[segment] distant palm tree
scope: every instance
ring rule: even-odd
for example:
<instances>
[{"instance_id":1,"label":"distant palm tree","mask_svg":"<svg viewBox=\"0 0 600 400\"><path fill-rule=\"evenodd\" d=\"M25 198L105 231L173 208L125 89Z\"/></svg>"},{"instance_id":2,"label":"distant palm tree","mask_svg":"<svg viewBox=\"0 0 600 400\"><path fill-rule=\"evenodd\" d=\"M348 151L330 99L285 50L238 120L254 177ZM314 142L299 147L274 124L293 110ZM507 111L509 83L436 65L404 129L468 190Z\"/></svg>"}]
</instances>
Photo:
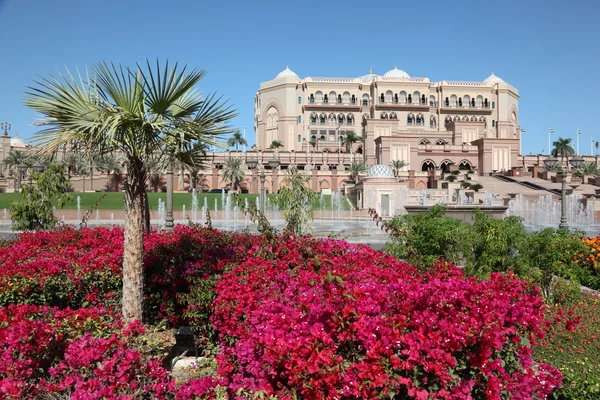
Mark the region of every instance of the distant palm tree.
<instances>
[{"instance_id":1,"label":"distant palm tree","mask_svg":"<svg viewBox=\"0 0 600 400\"><path fill-rule=\"evenodd\" d=\"M575 154L574 149L571 144L572 140L571 138L565 138L559 137L553 144L554 148L552 151L552 156L561 158L561 162L565 167L568 172L569 166L569 156ZM566 164L564 160L566 156Z\"/></svg>"},{"instance_id":2,"label":"distant palm tree","mask_svg":"<svg viewBox=\"0 0 600 400\"><path fill-rule=\"evenodd\" d=\"M29 154L23 151L19 150L11 149L8 154L5 160L6 165L12 168L23 166L29 166L33 164L31 158Z\"/></svg>"},{"instance_id":3,"label":"distant palm tree","mask_svg":"<svg viewBox=\"0 0 600 400\"><path fill-rule=\"evenodd\" d=\"M107 183L109 191L118 191L122 170L120 161L112 154L108 154L101 156L97 157L95 161L96 166L99 171L107 174Z\"/></svg>"},{"instance_id":4,"label":"distant palm tree","mask_svg":"<svg viewBox=\"0 0 600 400\"><path fill-rule=\"evenodd\" d=\"M599 174L599 171L597 166L596 163L592 162L584 162L577 168L573 170L573 176L578 177L591 176L595 176Z\"/></svg>"},{"instance_id":5,"label":"distant palm tree","mask_svg":"<svg viewBox=\"0 0 600 400\"><path fill-rule=\"evenodd\" d=\"M71 177L71 174L76 171L77 166L80 164L80 156L75 152L69 152L63 160L63 166L67 166L67 171L68 179L72 178Z\"/></svg>"},{"instance_id":6,"label":"distant palm tree","mask_svg":"<svg viewBox=\"0 0 600 400\"><path fill-rule=\"evenodd\" d=\"M231 190L235 191L238 188L245 177L245 173L242 168L242 160L238 158L229 158L225 163L222 174L223 180L229 182L231 186Z\"/></svg>"},{"instance_id":7,"label":"distant palm tree","mask_svg":"<svg viewBox=\"0 0 600 400\"><path fill-rule=\"evenodd\" d=\"M240 145L247 146L248 144L246 140L242 135L239 129L233 134L233 136L227 140L227 147L231 147L235 146L236 150L237 153L238 150L238 146Z\"/></svg>"},{"instance_id":8,"label":"distant palm tree","mask_svg":"<svg viewBox=\"0 0 600 400\"><path fill-rule=\"evenodd\" d=\"M407 166L406 162L403 160L394 160L390 163L394 171L394 173L396 177L398 176L401 169Z\"/></svg>"},{"instance_id":9,"label":"distant palm tree","mask_svg":"<svg viewBox=\"0 0 600 400\"><path fill-rule=\"evenodd\" d=\"M275 150L275 154L278 154L278 149L282 147L283 147L283 145L281 141L277 140L273 140L271 143L269 148Z\"/></svg>"},{"instance_id":10,"label":"distant palm tree","mask_svg":"<svg viewBox=\"0 0 600 400\"><path fill-rule=\"evenodd\" d=\"M158 192L162 191L162 187L164 186L164 179L162 174L158 172L151 172L149 175L149 183L150 187L154 192Z\"/></svg>"},{"instance_id":11,"label":"distant palm tree","mask_svg":"<svg viewBox=\"0 0 600 400\"><path fill-rule=\"evenodd\" d=\"M595 141L595 145L596 155L597 158L599 151L600 147L600 143L599 141Z\"/></svg>"},{"instance_id":12,"label":"distant palm tree","mask_svg":"<svg viewBox=\"0 0 600 400\"><path fill-rule=\"evenodd\" d=\"M355 183L358 183L358 178L360 173L365 172L366 172L366 165L362 162L351 162L350 167L351 176L355 181Z\"/></svg>"},{"instance_id":13,"label":"distant palm tree","mask_svg":"<svg viewBox=\"0 0 600 400\"><path fill-rule=\"evenodd\" d=\"M351 155L351 163L353 160L353 144L357 142L361 142L364 140L363 137L359 136L353 131L346 131L346 132L342 139L342 144L347 146L347 148L349 148Z\"/></svg>"},{"instance_id":14,"label":"distant palm tree","mask_svg":"<svg viewBox=\"0 0 600 400\"><path fill-rule=\"evenodd\" d=\"M309 143L313 148L314 149L316 148L318 151L318 139L312 139Z\"/></svg>"}]
</instances>

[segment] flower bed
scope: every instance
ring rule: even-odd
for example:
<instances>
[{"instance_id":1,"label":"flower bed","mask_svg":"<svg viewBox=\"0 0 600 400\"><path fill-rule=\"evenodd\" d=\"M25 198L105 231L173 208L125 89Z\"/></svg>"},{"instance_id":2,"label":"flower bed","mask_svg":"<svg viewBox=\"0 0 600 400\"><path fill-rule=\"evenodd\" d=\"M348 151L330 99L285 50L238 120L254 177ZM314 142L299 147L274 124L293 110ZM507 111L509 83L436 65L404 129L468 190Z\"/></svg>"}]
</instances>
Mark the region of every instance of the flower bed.
<instances>
[{"instance_id":1,"label":"flower bed","mask_svg":"<svg viewBox=\"0 0 600 400\"><path fill-rule=\"evenodd\" d=\"M453 265L439 264L426 273L381 252L341 241L281 236L271 243L261 236L235 234L194 227L177 227L173 233L150 233L145 240L145 314L150 322L191 323L211 331L222 351L218 356L218 376L194 379L178 388L159 364L139 351L135 338L141 327L122 327L118 313L123 236L121 229L64 230L21 235L18 241L0 249L0 353L0 394L7 398L26 398L46 393L69 393L76 398L137 398L144 393L157 399L189 399L222 396L245 398L274 395L281 399L429 398L452 399L544 396L560 383L561 373L546 364L533 365L530 348L542 337L543 300L531 286L511 275L494 274L488 282L465 277Z\"/></svg>"},{"instance_id":2,"label":"flower bed","mask_svg":"<svg viewBox=\"0 0 600 400\"><path fill-rule=\"evenodd\" d=\"M495 273L489 282L466 278L454 266L440 265L427 274L421 275L412 266L373 250L339 241L312 241L308 239L289 240L265 252L254 248L246 261L238 265L218 282L213 325L220 335L223 352L218 357L220 374L225 377L232 390L249 388L275 394L284 399L385 398L391 393L410 398L481 398L496 399L511 393L526 398L534 393L543 398L560 382L560 373L548 365L533 366L530 345L542 336L539 323L543 320L543 300L524 283L511 275L503 277Z\"/></svg>"}]
</instances>

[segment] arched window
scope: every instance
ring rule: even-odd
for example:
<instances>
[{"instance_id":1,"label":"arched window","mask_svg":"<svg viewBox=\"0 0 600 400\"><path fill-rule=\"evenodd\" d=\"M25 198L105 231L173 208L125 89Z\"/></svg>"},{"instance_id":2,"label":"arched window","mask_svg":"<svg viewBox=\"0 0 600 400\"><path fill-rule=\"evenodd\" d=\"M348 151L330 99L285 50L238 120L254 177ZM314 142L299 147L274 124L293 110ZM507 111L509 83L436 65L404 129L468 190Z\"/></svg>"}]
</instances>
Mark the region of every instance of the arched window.
<instances>
[{"instance_id":1,"label":"arched window","mask_svg":"<svg viewBox=\"0 0 600 400\"><path fill-rule=\"evenodd\" d=\"M479 96L477 96L476 101L476 105L479 109L480 108L483 106L483 98L480 94Z\"/></svg>"},{"instance_id":2,"label":"arched window","mask_svg":"<svg viewBox=\"0 0 600 400\"><path fill-rule=\"evenodd\" d=\"M399 100L400 104L406 104L407 99L407 95L405 91L401 91L399 95Z\"/></svg>"},{"instance_id":3,"label":"arched window","mask_svg":"<svg viewBox=\"0 0 600 400\"><path fill-rule=\"evenodd\" d=\"M297 100L298 102L298 104L302 104L302 98L299 96Z\"/></svg>"},{"instance_id":4,"label":"arched window","mask_svg":"<svg viewBox=\"0 0 600 400\"><path fill-rule=\"evenodd\" d=\"M317 115L313 113L310 118L311 118L311 124L316 124L317 122Z\"/></svg>"},{"instance_id":5,"label":"arched window","mask_svg":"<svg viewBox=\"0 0 600 400\"><path fill-rule=\"evenodd\" d=\"M398 104L399 101L398 94L394 94L394 104Z\"/></svg>"},{"instance_id":6,"label":"arched window","mask_svg":"<svg viewBox=\"0 0 600 400\"><path fill-rule=\"evenodd\" d=\"M408 126L412 126L413 124L414 119L413 114L408 114L407 119L407 124Z\"/></svg>"},{"instance_id":7,"label":"arched window","mask_svg":"<svg viewBox=\"0 0 600 400\"><path fill-rule=\"evenodd\" d=\"M332 103L336 102L337 100L337 95L335 91L331 91L329 94L328 98L332 101Z\"/></svg>"},{"instance_id":8,"label":"arched window","mask_svg":"<svg viewBox=\"0 0 600 400\"><path fill-rule=\"evenodd\" d=\"M297 119L298 124L300 124L302 120L302 117L300 116L298 116Z\"/></svg>"},{"instance_id":9,"label":"arched window","mask_svg":"<svg viewBox=\"0 0 600 400\"><path fill-rule=\"evenodd\" d=\"M468 121L470 119L466 116L465 116L461 119L464 121Z\"/></svg>"},{"instance_id":10,"label":"arched window","mask_svg":"<svg viewBox=\"0 0 600 400\"><path fill-rule=\"evenodd\" d=\"M462 98L458 98L458 106L461 107L462 107L463 103L462 102Z\"/></svg>"},{"instance_id":11,"label":"arched window","mask_svg":"<svg viewBox=\"0 0 600 400\"><path fill-rule=\"evenodd\" d=\"M475 108L476 104L475 103L475 99L473 99L475 98L471 99L471 107L474 108Z\"/></svg>"},{"instance_id":12,"label":"arched window","mask_svg":"<svg viewBox=\"0 0 600 400\"><path fill-rule=\"evenodd\" d=\"M355 95L352 95L351 98L351 104L355 104L356 102L356 100Z\"/></svg>"},{"instance_id":13,"label":"arched window","mask_svg":"<svg viewBox=\"0 0 600 400\"><path fill-rule=\"evenodd\" d=\"M436 126L436 118L433 116L431 116L430 119L430 128L435 128Z\"/></svg>"},{"instance_id":14,"label":"arched window","mask_svg":"<svg viewBox=\"0 0 600 400\"><path fill-rule=\"evenodd\" d=\"M424 93L421 97L421 104L426 104L426 99Z\"/></svg>"},{"instance_id":15,"label":"arched window","mask_svg":"<svg viewBox=\"0 0 600 400\"><path fill-rule=\"evenodd\" d=\"M315 100L315 98L313 94L310 94L309 102L310 104L314 104Z\"/></svg>"},{"instance_id":16,"label":"arched window","mask_svg":"<svg viewBox=\"0 0 600 400\"><path fill-rule=\"evenodd\" d=\"M445 171L449 169L449 168L452 163L450 160L445 160L440 163L440 169L445 172Z\"/></svg>"},{"instance_id":17,"label":"arched window","mask_svg":"<svg viewBox=\"0 0 600 400\"><path fill-rule=\"evenodd\" d=\"M317 139L316 135L312 135L311 137L311 141L316 141Z\"/></svg>"},{"instance_id":18,"label":"arched window","mask_svg":"<svg viewBox=\"0 0 600 400\"><path fill-rule=\"evenodd\" d=\"M412 98L411 94L408 94L407 102L408 104L412 104Z\"/></svg>"},{"instance_id":19,"label":"arched window","mask_svg":"<svg viewBox=\"0 0 600 400\"><path fill-rule=\"evenodd\" d=\"M484 101L483 105L484 103L484 108L488 108L489 106L488 100L486 97Z\"/></svg>"},{"instance_id":20,"label":"arched window","mask_svg":"<svg viewBox=\"0 0 600 400\"><path fill-rule=\"evenodd\" d=\"M446 141L442 139L438 139L435 143L435 145L446 145L447 143Z\"/></svg>"},{"instance_id":21,"label":"arched window","mask_svg":"<svg viewBox=\"0 0 600 400\"><path fill-rule=\"evenodd\" d=\"M424 125L424 119L422 114L420 112L416 117L416 125L420 126Z\"/></svg>"},{"instance_id":22,"label":"arched window","mask_svg":"<svg viewBox=\"0 0 600 400\"><path fill-rule=\"evenodd\" d=\"M388 90L385 95L385 102L388 103L392 103L393 99L393 92Z\"/></svg>"},{"instance_id":23,"label":"arched window","mask_svg":"<svg viewBox=\"0 0 600 400\"><path fill-rule=\"evenodd\" d=\"M343 114L339 114L338 117L338 123L339 125L343 125L344 123L344 118Z\"/></svg>"},{"instance_id":24,"label":"arched window","mask_svg":"<svg viewBox=\"0 0 600 400\"><path fill-rule=\"evenodd\" d=\"M397 114L395 112L391 112L393 113L390 113L390 119L392 119L396 120L397 118Z\"/></svg>"},{"instance_id":25,"label":"arched window","mask_svg":"<svg viewBox=\"0 0 600 400\"><path fill-rule=\"evenodd\" d=\"M315 95L315 100L317 103L321 103L323 100L323 95L321 91L317 91Z\"/></svg>"},{"instance_id":26,"label":"arched window","mask_svg":"<svg viewBox=\"0 0 600 400\"><path fill-rule=\"evenodd\" d=\"M380 97L380 102L382 105L385 101L385 97L383 93L382 93Z\"/></svg>"},{"instance_id":27,"label":"arched window","mask_svg":"<svg viewBox=\"0 0 600 400\"><path fill-rule=\"evenodd\" d=\"M335 125L336 123L336 115L334 114L329 114L328 119L328 124L331 125Z\"/></svg>"},{"instance_id":28,"label":"arched window","mask_svg":"<svg viewBox=\"0 0 600 400\"><path fill-rule=\"evenodd\" d=\"M326 118L325 114L320 114L319 120L320 124L321 125L325 125L325 122Z\"/></svg>"},{"instance_id":29,"label":"arched window","mask_svg":"<svg viewBox=\"0 0 600 400\"><path fill-rule=\"evenodd\" d=\"M416 91L413 94L413 100L415 104L419 104L420 100L420 92Z\"/></svg>"},{"instance_id":30,"label":"arched window","mask_svg":"<svg viewBox=\"0 0 600 400\"><path fill-rule=\"evenodd\" d=\"M348 92L344 92L343 95L343 102L344 104L348 104L350 101L350 93ZM354 99L354 96L351 98Z\"/></svg>"},{"instance_id":31,"label":"arched window","mask_svg":"<svg viewBox=\"0 0 600 400\"><path fill-rule=\"evenodd\" d=\"M435 105L435 96L431 95L430 95L429 99L429 103L430 107L434 107Z\"/></svg>"},{"instance_id":32,"label":"arched window","mask_svg":"<svg viewBox=\"0 0 600 400\"><path fill-rule=\"evenodd\" d=\"M495 120L492 120L492 128L496 127L495 126Z\"/></svg>"},{"instance_id":33,"label":"arched window","mask_svg":"<svg viewBox=\"0 0 600 400\"><path fill-rule=\"evenodd\" d=\"M368 106L369 104L369 98L368 94L363 94L362 99L362 105L364 106Z\"/></svg>"},{"instance_id":34,"label":"arched window","mask_svg":"<svg viewBox=\"0 0 600 400\"><path fill-rule=\"evenodd\" d=\"M447 123L451 122L451 120L447 115L445 118L445 124L449 124Z\"/></svg>"},{"instance_id":35,"label":"arched window","mask_svg":"<svg viewBox=\"0 0 600 400\"><path fill-rule=\"evenodd\" d=\"M492 102L492 109L495 109L495 102Z\"/></svg>"},{"instance_id":36,"label":"arched window","mask_svg":"<svg viewBox=\"0 0 600 400\"><path fill-rule=\"evenodd\" d=\"M422 171L426 171L430 170L435 169L435 165L433 161L431 160L425 160L422 164Z\"/></svg>"},{"instance_id":37,"label":"arched window","mask_svg":"<svg viewBox=\"0 0 600 400\"><path fill-rule=\"evenodd\" d=\"M451 95L450 100L450 106L452 107L456 107L457 103L457 96L455 95Z\"/></svg>"},{"instance_id":38,"label":"arched window","mask_svg":"<svg viewBox=\"0 0 600 400\"><path fill-rule=\"evenodd\" d=\"M302 142L302 138L301 135L297 135L297 139L298 143L301 143Z\"/></svg>"},{"instance_id":39,"label":"arched window","mask_svg":"<svg viewBox=\"0 0 600 400\"><path fill-rule=\"evenodd\" d=\"M323 103L326 104L328 104L328 96L329 95L325 94L323 99Z\"/></svg>"},{"instance_id":40,"label":"arched window","mask_svg":"<svg viewBox=\"0 0 600 400\"><path fill-rule=\"evenodd\" d=\"M320 141L325 141L326 139L325 135L322 134L320 137Z\"/></svg>"},{"instance_id":41,"label":"arched window","mask_svg":"<svg viewBox=\"0 0 600 400\"><path fill-rule=\"evenodd\" d=\"M266 136L266 141L269 145L273 141L278 139L278 131L277 133L278 126L278 115L276 107L271 107L267 113Z\"/></svg>"},{"instance_id":42,"label":"arched window","mask_svg":"<svg viewBox=\"0 0 600 400\"><path fill-rule=\"evenodd\" d=\"M383 119L388 119L388 114L386 112L382 112L380 118Z\"/></svg>"},{"instance_id":43,"label":"arched window","mask_svg":"<svg viewBox=\"0 0 600 400\"><path fill-rule=\"evenodd\" d=\"M348 125L353 125L354 123L354 118L352 114L348 114L346 117L347 126Z\"/></svg>"},{"instance_id":44,"label":"arched window","mask_svg":"<svg viewBox=\"0 0 600 400\"><path fill-rule=\"evenodd\" d=\"M472 163L467 160L462 160L459 164L459 169L462 170L472 170Z\"/></svg>"},{"instance_id":45,"label":"arched window","mask_svg":"<svg viewBox=\"0 0 600 400\"><path fill-rule=\"evenodd\" d=\"M449 104L449 99L447 96L445 99L445 106L448 107L449 107L450 103Z\"/></svg>"},{"instance_id":46,"label":"arched window","mask_svg":"<svg viewBox=\"0 0 600 400\"><path fill-rule=\"evenodd\" d=\"M427 139L421 139L419 143L419 145L429 145L432 143Z\"/></svg>"},{"instance_id":47,"label":"arched window","mask_svg":"<svg viewBox=\"0 0 600 400\"><path fill-rule=\"evenodd\" d=\"M465 95L464 97L463 95L463 103L465 107L469 107L470 103L470 97L469 95Z\"/></svg>"},{"instance_id":48,"label":"arched window","mask_svg":"<svg viewBox=\"0 0 600 400\"><path fill-rule=\"evenodd\" d=\"M340 95L338 95L337 102L338 104L342 104L342 96Z\"/></svg>"}]
</instances>

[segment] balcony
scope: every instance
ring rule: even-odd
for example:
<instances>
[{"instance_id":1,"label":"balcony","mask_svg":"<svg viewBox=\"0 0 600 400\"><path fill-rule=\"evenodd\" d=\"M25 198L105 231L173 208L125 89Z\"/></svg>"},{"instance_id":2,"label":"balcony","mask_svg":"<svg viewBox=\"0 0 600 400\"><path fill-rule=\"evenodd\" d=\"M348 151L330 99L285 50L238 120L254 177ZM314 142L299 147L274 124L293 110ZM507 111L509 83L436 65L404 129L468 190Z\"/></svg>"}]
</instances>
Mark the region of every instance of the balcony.
<instances>
[{"instance_id":1,"label":"balcony","mask_svg":"<svg viewBox=\"0 0 600 400\"><path fill-rule=\"evenodd\" d=\"M335 109L346 110L346 111L350 110L359 111L361 106L358 102L347 102L329 101L323 100L321 101L309 101L304 107L304 109L309 110L330 110Z\"/></svg>"},{"instance_id":2,"label":"balcony","mask_svg":"<svg viewBox=\"0 0 600 400\"><path fill-rule=\"evenodd\" d=\"M441 110L442 111L454 113L466 113L487 114L491 114L493 110L490 106L478 105L472 106L474 105L455 105L443 103Z\"/></svg>"}]
</instances>

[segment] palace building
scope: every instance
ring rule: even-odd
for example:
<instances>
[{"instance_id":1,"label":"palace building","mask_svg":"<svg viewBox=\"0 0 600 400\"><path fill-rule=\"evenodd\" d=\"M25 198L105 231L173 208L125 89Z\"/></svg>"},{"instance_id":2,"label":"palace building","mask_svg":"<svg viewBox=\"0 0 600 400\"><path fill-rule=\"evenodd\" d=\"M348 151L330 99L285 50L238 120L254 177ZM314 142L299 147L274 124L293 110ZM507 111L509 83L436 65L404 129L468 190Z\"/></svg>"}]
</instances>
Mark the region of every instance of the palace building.
<instances>
[{"instance_id":1,"label":"palace building","mask_svg":"<svg viewBox=\"0 0 600 400\"><path fill-rule=\"evenodd\" d=\"M518 105L519 95L517 89L493 74L482 81L446 81L432 82L426 77L412 77L404 71L394 68L382 75L371 73L356 78L324 77L307 77L303 79L287 67L272 80L261 83L255 98L255 127L258 150L266 150L274 140L281 141L284 151L305 152L332 152L347 151L339 142L348 130L364 138L364 142L354 144L354 150L367 165L388 164L393 160L403 160L407 165L404 170L426 171L437 168L445 169L452 164L475 168L481 173L508 170L517 165L521 136Z\"/></svg>"}]
</instances>

